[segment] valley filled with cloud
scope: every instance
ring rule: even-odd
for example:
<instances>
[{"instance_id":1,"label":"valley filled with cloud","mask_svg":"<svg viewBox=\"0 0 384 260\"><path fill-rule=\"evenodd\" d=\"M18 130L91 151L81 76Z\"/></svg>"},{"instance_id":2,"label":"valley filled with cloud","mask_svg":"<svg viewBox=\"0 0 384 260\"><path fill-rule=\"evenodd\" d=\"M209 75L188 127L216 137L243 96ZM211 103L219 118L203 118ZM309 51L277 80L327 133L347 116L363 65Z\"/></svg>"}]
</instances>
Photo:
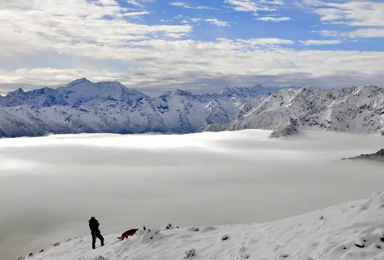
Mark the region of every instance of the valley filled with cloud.
<instances>
[{"instance_id":1,"label":"valley filled with cloud","mask_svg":"<svg viewBox=\"0 0 384 260\"><path fill-rule=\"evenodd\" d=\"M301 214L343 202L368 196L373 192L382 189L383 176L381 163L358 161L340 161L344 157L350 157L365 153L372 153L382 148L382 137L375 135L366 135L342 133L309 131L293 137L280 139L269 139L270 131L256 130L180 135L118 135L104 134L58 135L35 138L12 138L0 140L0 206L2 210L0 217L0 255L6 259L14 259L31 251L35 252L52 244L88 234L87 220L93 215L100 219L102 233L119 233L131 228L138 228L144 225L156 229L170 223L179 226L201 226L265 222Z\"/></svg>"}]
</instances>

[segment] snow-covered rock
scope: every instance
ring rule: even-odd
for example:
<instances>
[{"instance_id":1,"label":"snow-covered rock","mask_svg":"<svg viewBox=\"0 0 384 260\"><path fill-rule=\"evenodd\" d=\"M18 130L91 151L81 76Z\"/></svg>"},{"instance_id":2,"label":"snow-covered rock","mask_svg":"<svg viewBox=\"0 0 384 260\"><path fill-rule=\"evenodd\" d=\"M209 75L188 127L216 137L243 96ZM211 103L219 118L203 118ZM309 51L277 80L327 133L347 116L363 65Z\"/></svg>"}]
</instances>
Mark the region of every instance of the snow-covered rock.
<instances>
[{"instance_id":1,"label":"snow-covered rock","mask_svg":"<svg viewBox=\"0 0 384 260\"><path fill-rule=\"evenodd\" d=\"M178 89L152 98L138 91L129 89L118 82L107 82L93 83L85 79L79 79L57 89L46 88L25 92L21 89L11 92L6 96L0 98L0 137L37 136L53 133L138 133L149 132L190 133L194 132L251 129L273 130L273 137L285 136L297 133L300 129L311 128L350 132L369 133L384 133L384 89L372 86L368 87L354 87L341 90L306 87L302 88L265 88L260 85L250 88L224 88L220 93L196 95L190 92Z\"/></svg>"},{"instance_id":2,"label":"snow-covered rock","mask_svg":"<svg viewBox=\"0 0 384 260\"><path fill-rule=\"evenodd\" d=\"M270 136L274 138L278 138L284 136L288 136L293 135L298 133L298 125L297 120L290 118L285 118L287 119L283 119L273 130L273 131Z\"/></svg>"},{"instance_id":3,"label":"snow-covered rock","mask_svg":"<svg viewBox=\"0 0 384 260\"><path fill-rule=\"evenodd\" d=\"M344 132L367 133L375 133L380 134L384 133L384 89L373 86L368 87L348 88L341 90L306 87L299 89L285 89L273 94L254 107L251 111L228 125L225 129L230 130L250 129L249 128L272 130L281 128L283 122L292 122L297 121L297 126L289 125L290 126L285 133L296 132L295 128L313 128Z\"/></svg>"},{"instance_id":4,"label":"snow-covered rock","mask_svg":"<svg viewBox=\"0 0 384 260\"><path fill-rule=\"evenodd\" d=\"M194 232L191 228L165 229L159 231L141 230L127 240L121 241L116 238L119 234L105 235L106 245L95 250L91 250L91 236L75 238L56 246L35 254L31 259L40 260L61 260L76 259L80 260L97 259L106 259L110 260L125 259L147 260L194 259L198 260L213 259L229 260L238 259L284 259L307 260L313 259L330 260L365 260L384 259L384 193L375 193L369 198L361 200L343 203L338 205L298 216L267 223L201 228Z\"/></svg>"}]
</instances>

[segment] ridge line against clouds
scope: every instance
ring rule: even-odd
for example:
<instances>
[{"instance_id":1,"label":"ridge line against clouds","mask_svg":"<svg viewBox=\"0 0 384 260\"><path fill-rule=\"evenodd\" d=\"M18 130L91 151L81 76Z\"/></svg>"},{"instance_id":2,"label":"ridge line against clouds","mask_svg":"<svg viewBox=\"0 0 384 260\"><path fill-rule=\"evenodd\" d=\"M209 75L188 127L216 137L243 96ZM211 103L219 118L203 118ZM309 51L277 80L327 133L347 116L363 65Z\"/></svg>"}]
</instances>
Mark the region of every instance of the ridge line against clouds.
<instances>
[{"instance_id":1,"label":"ridge line against clouds","mask_svg":"<svg viewBox=\"0 0 384 260\"><path fill-rule=\"evenodd\" d=\"M118 80L130 87L152 89L161 93L164 89L183 88L196 90L217 89L227 86L250 86L260 83L267 86L310 85L329 87L339 87L355 85L382 85L384 50L379 41L384 38L384 17L378 15L384 3L372 1L365 2L347 1L340 3L335 1L298 0L297 5L278 0L223 0L212 2L197 0L185 1L139 0L116 1L112 0L67 0L67 5L51 0L20 0L13 2L0 0L0 75L0 95L18 87L29 89L45 86L57 86L84 76L95 81ZM377 10L370 15L373 7Z\"/></svg>"}]
</instances>

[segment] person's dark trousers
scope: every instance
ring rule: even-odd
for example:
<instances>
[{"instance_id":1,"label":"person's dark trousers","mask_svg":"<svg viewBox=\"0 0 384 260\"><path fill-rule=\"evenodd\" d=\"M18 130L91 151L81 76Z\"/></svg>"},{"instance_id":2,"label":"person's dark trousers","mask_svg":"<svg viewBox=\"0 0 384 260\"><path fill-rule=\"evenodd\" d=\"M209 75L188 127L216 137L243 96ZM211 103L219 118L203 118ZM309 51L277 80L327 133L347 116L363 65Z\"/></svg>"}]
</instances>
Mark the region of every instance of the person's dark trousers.
<instances>
[{"instance_id":1,"label":"person's dark trousers","mask_svg":"<svg viewBox=\"0 0 384 260\"><path fill-rule=\"evenodd\" d=\"M100 232L101 231L92 231L92 248L95 249L96 239L96 238L100 239L101 243L101 246L105 245L104 244L104 239Z\"/></svg>"}]
</instances>

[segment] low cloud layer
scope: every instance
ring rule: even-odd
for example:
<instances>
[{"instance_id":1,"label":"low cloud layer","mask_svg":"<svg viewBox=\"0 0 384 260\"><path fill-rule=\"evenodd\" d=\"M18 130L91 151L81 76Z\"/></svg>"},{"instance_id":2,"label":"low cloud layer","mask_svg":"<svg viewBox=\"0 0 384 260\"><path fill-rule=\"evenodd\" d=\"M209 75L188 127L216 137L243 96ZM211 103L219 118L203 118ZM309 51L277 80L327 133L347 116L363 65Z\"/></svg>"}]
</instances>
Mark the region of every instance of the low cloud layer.
<instances>
[{"instance_id":1,"label":"low cloud layer","mask_svg":"<svg viewBox=\"0 0 384 260\"><path fill-rule=\"evenodd\" d=\"M382 146L382 137L374 136L316 132L309 132L293 138L276 140L268 138L269 131L248 130L236 132L208 133L185 135L71 135L30 138L0 139L0 207L2 211L0 218L0 259L14 259L31 251L35 251L71 237L89 235L87 221L93 215L100 220L102 233L119 233L131 228L146 226L160 228L169 222L182 226L200 226L256 222L273 220L303 213L345 201L364 197L382 189L384 180L381 164L347 161L340 161L340 158L378 151Z\"/></svg>"}]
</instances>

